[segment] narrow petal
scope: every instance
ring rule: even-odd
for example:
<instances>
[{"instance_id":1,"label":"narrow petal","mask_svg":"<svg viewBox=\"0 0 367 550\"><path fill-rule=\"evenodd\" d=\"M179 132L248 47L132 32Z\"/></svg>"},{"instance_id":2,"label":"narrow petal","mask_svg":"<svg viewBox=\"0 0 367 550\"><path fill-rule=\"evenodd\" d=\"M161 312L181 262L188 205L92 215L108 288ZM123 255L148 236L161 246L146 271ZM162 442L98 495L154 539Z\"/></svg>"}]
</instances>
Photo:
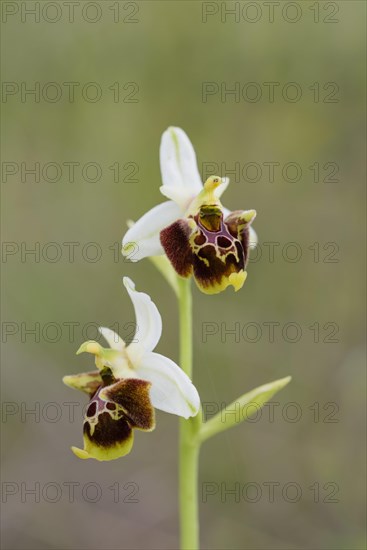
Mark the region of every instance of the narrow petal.
<instances>
[{"instance_id":1,"label":"narrow petal","mask_svg":"<svg viewBox=\"0 0 367 550\"><path fill-rule=\"evenodd\" d=\"M196 155L193 147L187 135L181 128L175 127L170 127L163 133L160 148L160 162L163 185L160 189L162 194L178 203L182 208L186 208L191 199L200 192L202 188L202 183L199 171L197 165Z\"/></svg>"},{"instance_id":2,"label":"narrow petal","mask_svg":"<svg viewBox=\"0 0 367 550\"><path fill-rule=\"evenodd\" d=\"M148 294L141 292L135 291L135 285L132 280L124 276L123 281L125 286L133 303L135 311L137 329L135 334L134 341L138 341L139 346L142 347L146 351L152 351L158 343L162 333L162 320L159 312L156 306L151 299Z\"/></svg>"},{"instance_id":3,"label":"narrow petal","mask_svg":"<svg viewBox=\"0 0 367 550\"><path fill-rule=\"evenodd\" d=\"M77 355L84 352L93 354L95 357L95 363L100 372L104 370L107 366L110 370L115 378L122 378L126 370L131 370L128 363L128 358L125 347L122 351L109 348L103 348L98 342L92 341L88 341L83 343L77 351Z\"/></svg>"},{"instance_id":4,"label":"narrow petal","mask_svg":"<svg viewBox=\"0 0 367 550\"><path fill-rule=\"evenodd\" d=\"M125 347L125 343L122 339L117 333L110 329L106 327L99 327L99 332L101 333L112 349L119 351L123 351Z\"/></svg>"},{"instance_id":5,"label":"narrow petal","mask_svg":"<svg viewBox=\"0 0 367 550\"><path fill-rule=\"evenodd\" d=\"M102 381L99 371L91 371L93 372L82 373L74 375L68 375L63 377L63 383L69 387L82 391L86 393L91 396L94 395L97 390L101 385Z\"/></svg>"},{"instance_id":6,"label":"narrow petal","mask_svg":"<svg viewBox=\"0 0 367 550\"><path fill-rule=\"evenodd\" d=\"M150 394L150 398L153 406L158 409L187 418L192 416L196 416L200 406L200 400L198 392L188 376L184 373L182 369L171 360L157 353L147 353L143 358L135 373L139 377L152 383Z\"/></svg>"},{"instance_id":7,"label":"narrow petal","mask_svg":"<svg viewBox=\"0 0 367 550\"><path fill-rule=\"evenodd\" d=\"M130 227L124 236L122 242L122 254L133 262L139 261L145 257L165 254L160 244L159 235L160 231L165 227L169 225L181 216L181 210L175 202L171 201L167 201L156 206L143 215L139 220Z\"/></svg>"}]
</instances>

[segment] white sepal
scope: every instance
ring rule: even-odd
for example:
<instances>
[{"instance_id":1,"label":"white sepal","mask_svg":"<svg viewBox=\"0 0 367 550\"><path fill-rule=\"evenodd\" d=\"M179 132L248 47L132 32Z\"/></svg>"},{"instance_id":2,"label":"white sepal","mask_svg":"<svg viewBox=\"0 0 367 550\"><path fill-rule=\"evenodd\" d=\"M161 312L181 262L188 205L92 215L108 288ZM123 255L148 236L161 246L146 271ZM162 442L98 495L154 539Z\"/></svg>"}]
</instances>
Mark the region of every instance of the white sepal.
<instances>
[{"instance_id":1,"label":"white sepal","mask_svg":"<svg viewBox=\"0 0 367 550\"><path fill-rule=\"evenodd\" d=\"M135 310L136 324L136 329L134 337L134 344L136 347L143 348L146 352L150 352L155 348L159 341L162 333L162 321L160 313L148 294L141 292L135 291L135 285L131 279L125 276L123 280L125 288L126 288L131 299Z\"/></svg>"},{"instance_id":2,"label":"white sepal","mask_svg":"<svg viewBox=\"0 0 367 550\"><path fill-rule=\"evenodd\" d=\"M159 236L160 231L181 217L181 210L175 202L171 201L167 201L156 206L143 215L141 218L130 227L124 236L122 242L122 254L127 257L133 262L139 261L145 257L165 254L161 245Z\"/></svg>"},{"instance_id":3,"label":"white sepal","mask_svg":"<svg viewBox=\"0 0 367 550\"><path fill-rule=\"evenodd\" d=\"M178 203L183 209L187 208L188 203L202 190L203 186L197 164L196 154L192 145L186 133L180 128L174 127L170 127L163 133L160 148L160 162L163 185L160 190L164 195Z\"/></svg>"},{"instance_id":4,"label":"white sepal","mask_svg":"<svg viewBox=\"0 0 367 550\"><path fill-rule=\"evenodd\" d=\"M150 394L152 405L156 408L166 412L187 418L194 416L198 413L200 405L200 400L198 392L190 379L176 363L166 357L156 353L147 353L136 371L137 376L152 383Z\"/></svg>"}]
</instances>

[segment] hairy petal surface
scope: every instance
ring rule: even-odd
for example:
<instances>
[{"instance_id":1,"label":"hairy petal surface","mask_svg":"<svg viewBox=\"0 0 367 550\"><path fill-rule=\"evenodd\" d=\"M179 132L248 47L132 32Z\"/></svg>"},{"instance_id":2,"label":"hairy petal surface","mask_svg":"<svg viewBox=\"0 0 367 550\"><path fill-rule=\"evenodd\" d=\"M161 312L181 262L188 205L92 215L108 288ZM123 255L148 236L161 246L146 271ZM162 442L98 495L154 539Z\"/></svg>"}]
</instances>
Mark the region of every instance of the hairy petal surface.
<instances>
[{"instance_id":1,"label":"hairy petal surface","mask_svg":"<svg viewBox=\"0 0 367 550\"><path fill-rule=\"evenodd\" d=\"M168 258L178 274L183 277L189 277L192 273L194 257L190 244L190 237L192 233L192 227L186 219L180 219L161 231L160 236L161 243Z\"/></svg>"},{"instance_id":2,"label":"hairy petal surface","mask_svg":"<svg viewBox=\"0 0 367 550\"><path fill-rule=\"evenodd\" d=\"M123 410L131 427L147 431L152 431L155 427L155 413L150 399L151 383L145 380L129 378L121 380L103 389L101 393L103 397L120 406Z\"/></svg>"},{"instance_id":3,"label":"hairy petal surface","mask_svg":"<svg viewBox=\"0 0 367 550\"><path fill-rule=\"evenodd\" d=\"M101 386L91 400L86 412L83 428L84 449L72 448L73 452L81 459L93 458L100 461L107 461L119 458L129 453L133 444L133 428L149 431L153 430L155 426L154 411L149 398L150 382L138 379L129 379L127 380L120 380L108 386Z\"/></svg>"}]
</instances>

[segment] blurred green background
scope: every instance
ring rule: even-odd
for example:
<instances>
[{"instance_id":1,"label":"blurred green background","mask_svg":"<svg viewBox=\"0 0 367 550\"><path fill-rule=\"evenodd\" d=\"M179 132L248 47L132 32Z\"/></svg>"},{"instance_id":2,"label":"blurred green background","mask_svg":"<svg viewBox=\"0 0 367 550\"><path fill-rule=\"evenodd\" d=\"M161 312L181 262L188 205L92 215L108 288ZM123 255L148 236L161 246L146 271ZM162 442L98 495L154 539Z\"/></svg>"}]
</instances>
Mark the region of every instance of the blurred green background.
<instances>
[{"instance_id":1,"label":"blurred green background","mask_svg":"<svg viewBox=\"0 0 367 550\"><path fill-rule=\"evenodd\" d=\"M218 162L221 176L237 165L256 163L262 170L260 178L231 175L232 182L222 200L231 209L256 208L262 257L250 264L248 280L241 292L208 297L194 289L195 321L195 380L207 413L257 385L291 374L294 381L275 398L273 419L268 407L260 417L210 441L203 449L200 470L202 492L210 486L215 494L201 499L201 540L203 549L302 549L353 550L364 548L365 452L364 355L364 192L365 2L295 2L296 7L275 6L273 23L266 3L230 2L154 1L77 3L72 23L64 2L41 2L40 22L25 13L35 2L2 2L3 118L2 177L3 271L2 306L3 332L2 379L3 549L177 549L177 418L159 412L156 431L151 434L137 433L132 454L111 464L79 460L68 450L71 445L81 446L84 396L61 385L61 376L93 368L91 357L74 355L81 342L95 336L95 323L118 328L123 337L131 338L132 306L122 285L122 275L132 276L138 288L150 294L162 313L164 329L158 351L178 360L177 310L172 293L147 259L135 265L119 257L118 250L128 219L136 219L164 198L160 195L159 144L162 132L171 124L183 127L195 145L201 170L204 162ZM255 81L263 94L257 102L218 93L202 101L202 86L206 81L231 88ZM99 101L87 100L80 91L87 82L96 82L103 93ZM289 161L299 164L302 173L294 183L283 178L282 169ZM299 101L285 100L281 92L292 81L303 91ZM93 167L85 178L82 167L93 161L101 168L100 180L93 182ZM203 339L204 323L217 323L218 333ZM40 101L20 91L34 86L39 81ZM64 92L58 101L49 101L54 89L49 84L54 81ZM278 82L273 103L268 100L266 82ZM288 260L295 250L286 246L295 241L302 252L298 262ZM264 163L279 162L272 184ZM23 171L39 162L40 181ZM68 99L66 82L76 82L74 102ZM273 343L268 340L268 322L277 322ZM293 344L294 334L286 323L296 323L302 332ZM76 162L74 182L69 176L66 163ZM111 165L120 164L120 180L115 182ZM73 262L64 243L76 243ZM309 167L317 162L320 168L319 182ZM25 332L39 323L39 338ZM23 254L38 245L40 257ZM269 256L270 243L277 243L273 262ZM226 8L242 9L236 16L226 15ZM60 175L49 165L50 161L63 167ZM240 338L225 333L237 326ZM269 498L269 484L274 483L274 498ZM97 249L101 255L97 262L90 261ZM52 261L56 251L62 249L61 258ZM116 100L116 81L120 86L120 98ZM68 417L73 401L75 418ZM76 492L69 500L70 483ZM203 10L214 13L203 20ZM237 496L225 492L236 487Z\"/></svg>"}]
</instances>

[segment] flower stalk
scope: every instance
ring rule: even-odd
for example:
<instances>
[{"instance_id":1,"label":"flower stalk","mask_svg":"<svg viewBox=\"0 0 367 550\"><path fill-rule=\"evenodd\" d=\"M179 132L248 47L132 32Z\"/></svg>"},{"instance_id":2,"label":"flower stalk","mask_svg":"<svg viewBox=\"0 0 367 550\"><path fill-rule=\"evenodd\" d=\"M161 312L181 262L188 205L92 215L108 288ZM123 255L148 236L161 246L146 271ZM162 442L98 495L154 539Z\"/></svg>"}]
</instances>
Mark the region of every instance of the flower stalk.
<instances>
[{"instance_id":1,"label":"flower stalk","mask_svg":"<svg viewBox=\"0 0 367 550\"><path fill-rule=\"evenodd\" d=\"M179 493L181 550L199 550L199 521L198 498L198 474L200 443L199 437L201 421L201 409L198 415L187 420L180 418L179 459ZM190 280L179 278L179 308L180 330L180 364L185 373L191 378L193 371L192 299Z\"/></svg>"},{"instance_id":2,"label":"flower stalk","mask_svg":"<svg viewBox=\"0 0 367 550\"><path fill-rule=\"evenodd\" d=\"M201 406L197 415L186 419L180 418L179 459L179 493L181 550L199 550L199 518L198 491L199 457L201 444L210 438L221 432L233 427L246 420L257 410L263 407L273 396L290 382L292 377L288 376L256 388L240 397L226 408L232 412L237 404L242 413L240 419L233 419L233 414L223 416L220 412L207 422L204 421ZM193 373L193 340L191 279L177 278L178 287L180 348L180 364L184 372L192 379Z\"/></svg>"}]
</instances>

